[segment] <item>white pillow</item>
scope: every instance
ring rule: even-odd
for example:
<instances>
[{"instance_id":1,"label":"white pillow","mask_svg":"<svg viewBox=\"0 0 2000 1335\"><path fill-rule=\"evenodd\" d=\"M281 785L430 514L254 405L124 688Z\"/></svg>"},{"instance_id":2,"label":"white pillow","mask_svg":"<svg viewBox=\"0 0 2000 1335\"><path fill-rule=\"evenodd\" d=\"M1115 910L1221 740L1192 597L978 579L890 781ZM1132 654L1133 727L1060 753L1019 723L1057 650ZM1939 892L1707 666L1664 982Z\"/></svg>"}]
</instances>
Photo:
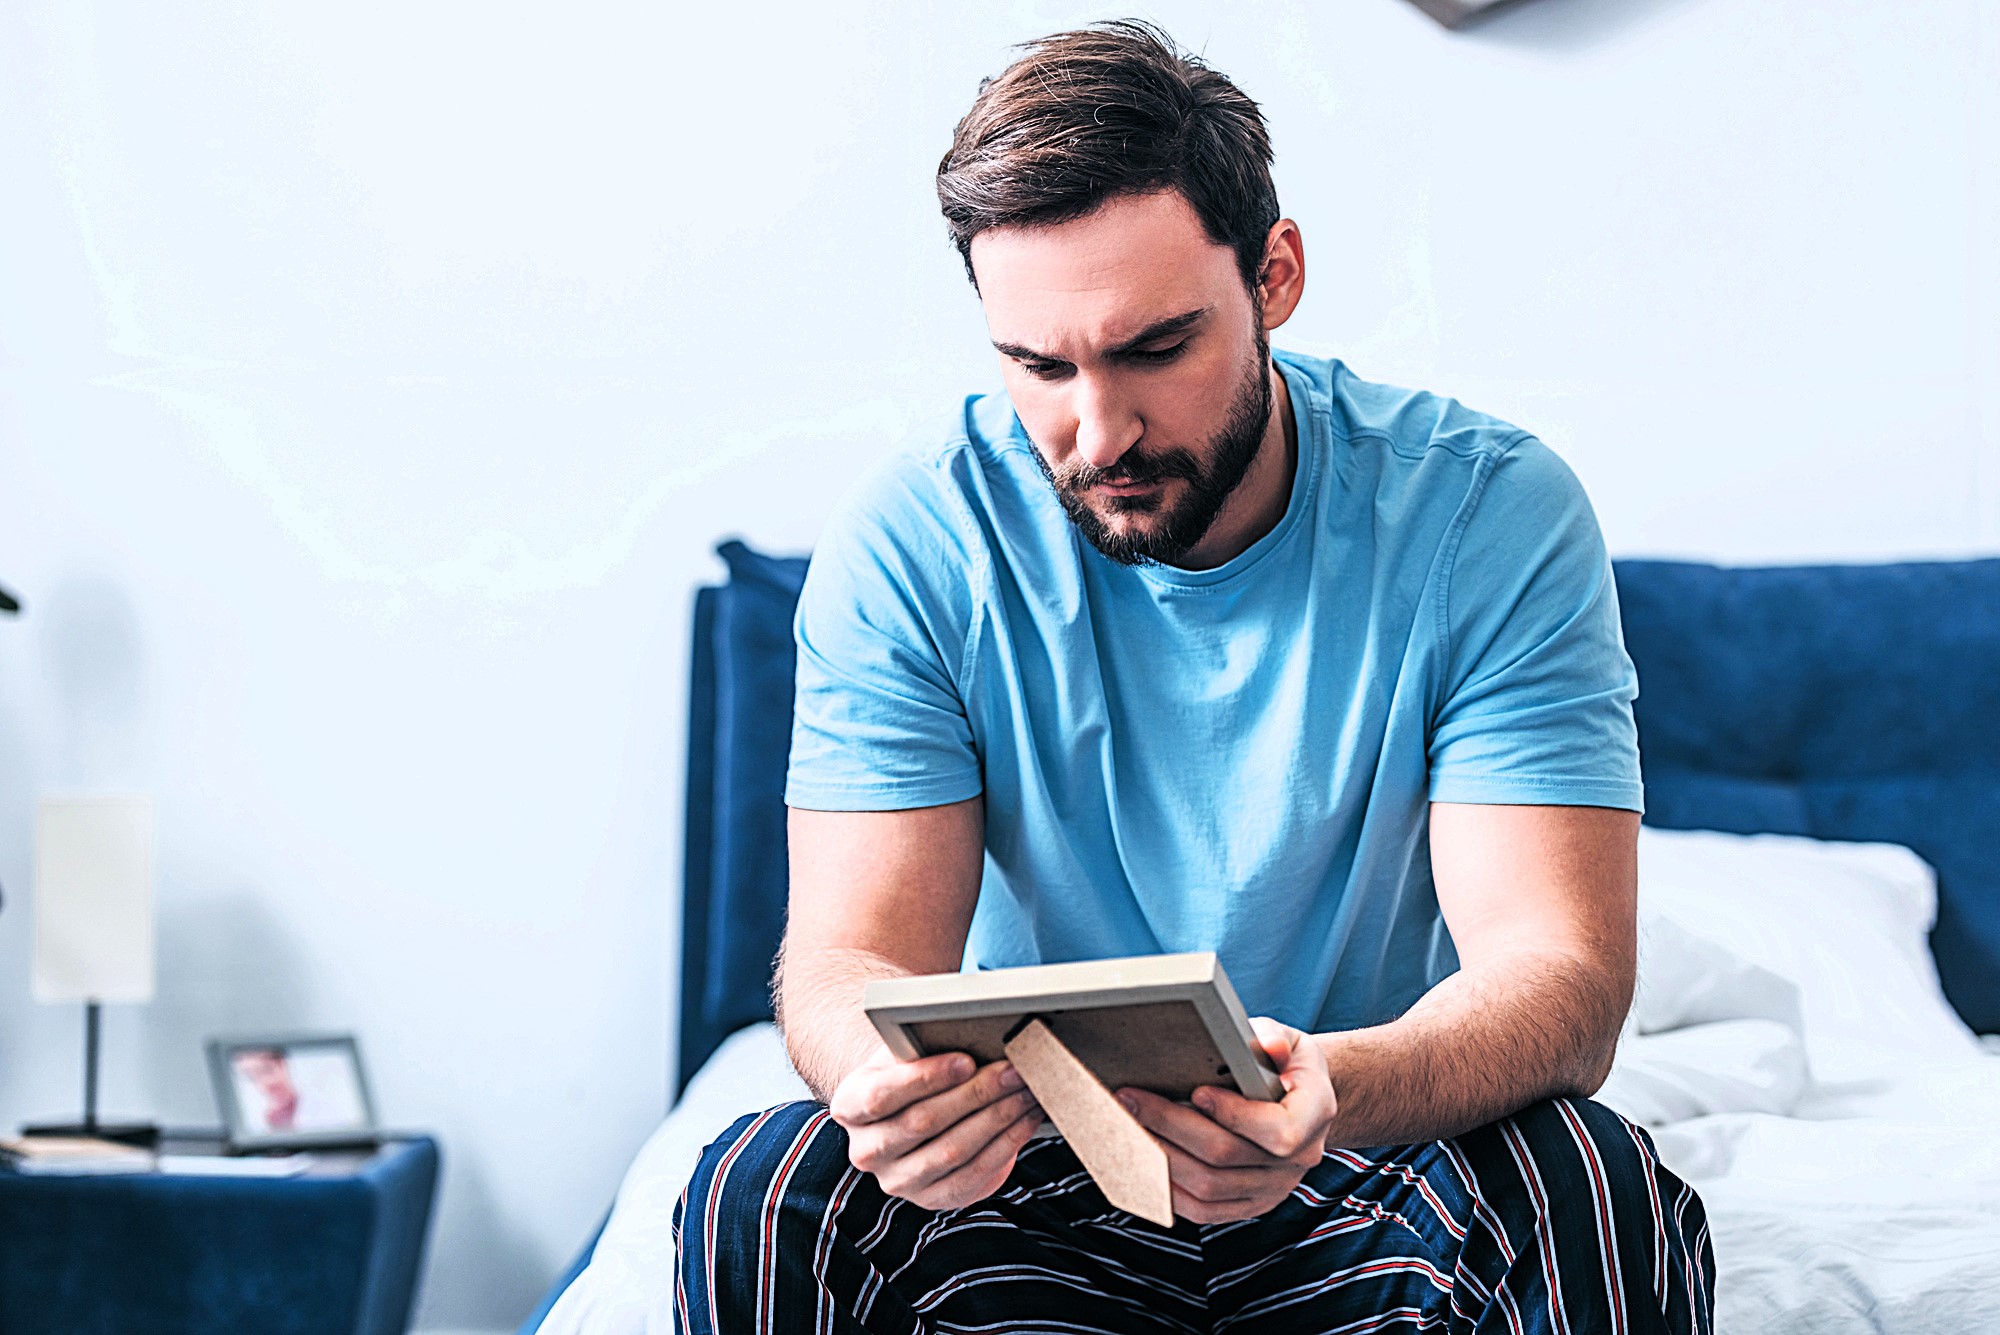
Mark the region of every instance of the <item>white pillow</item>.
<instances>
[{"instance_id":1,"label":"white pillow","mask_svg":"<svg viewBox=\"0 0 2000 1335\"><path fill-rule=\"evenodd\" d=\"M1632 1035L1653 1035L1716 1022L1751 1019L1773 1021L1789 1029L1797 1040L1804 1032L1801 986L1758 964L1726 944L1691 930L1672 916L1642 910L1638 938L1637 983L1626 1030Z\"/></svg>"},{"instance_id":2,"label":"white pillow","mask_svg":"<svg viewBox=\"0 0 2000 1335\"><path fill-rule=\"evenodd\" d=\"M1695 1117L1743 1111L1790 1115L1812 1085L1804 1045L1800 988L1719 942L1690 931L1676 921L1656 913L1641 916L1636 994L1619 1039L1612 1072L1594 1096L1632 1120L1655 1127Z\"/></svg>"},{"instance_id":3,"label":"white pillow","mask_svg":"<svg viewBox=\"0 0 2000 1335\"><path fill-rule=\"evenodd\" d=\"M1621 1038L1611 1074L1594 1097L1628 1118L1651 1127L1715 1114L1759 1112L1783 1116L1792 1113L1809 1087L1810 1077L1797 1030L1770 1019L1736 1019L1704 1022L1655 1034L1631 1034Z\"/></svg>"},{"instance_id":4,"label":"white pillow","mask_svg":"<svg viewBox=\"0 0 2000 1335\"><path fill-rule=\"evenodd\" d=\"M1908 848L1887 844L1824 841L1785 835L1644 829L1639 840L1640 917L1642 940L1657 919L1666 919L1698 937L1724 943L1733 954L1798 986L1806 1048L1813 1075L1822 1083L1882 1078L1912 1061L1961 1058L1979 1053L1977 1042L1943 997L1926 938L1937 910L1933 870Z\"/></svg>"}]
</instances>

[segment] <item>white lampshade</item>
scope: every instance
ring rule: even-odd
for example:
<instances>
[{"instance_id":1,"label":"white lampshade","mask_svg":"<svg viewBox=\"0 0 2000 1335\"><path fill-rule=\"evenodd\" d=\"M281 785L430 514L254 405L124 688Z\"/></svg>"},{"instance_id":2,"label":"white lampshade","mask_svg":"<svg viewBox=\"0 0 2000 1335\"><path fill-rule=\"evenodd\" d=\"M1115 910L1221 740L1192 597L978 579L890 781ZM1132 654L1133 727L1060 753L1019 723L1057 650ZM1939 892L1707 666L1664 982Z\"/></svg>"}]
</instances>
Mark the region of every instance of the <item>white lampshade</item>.
<instances>
[{"instance_id":1,"label":"white lampshade","mask_svg":"<svg viewBox=\"0 0 2000 1335\"><path fill-rule=\"evenodd\" d=\"M154 993L154 923L152 873L153 805L149 797L44 798L39 805L35 849L32 988L37 1002L144 1002Z\"/></svg>"}]
</instances>

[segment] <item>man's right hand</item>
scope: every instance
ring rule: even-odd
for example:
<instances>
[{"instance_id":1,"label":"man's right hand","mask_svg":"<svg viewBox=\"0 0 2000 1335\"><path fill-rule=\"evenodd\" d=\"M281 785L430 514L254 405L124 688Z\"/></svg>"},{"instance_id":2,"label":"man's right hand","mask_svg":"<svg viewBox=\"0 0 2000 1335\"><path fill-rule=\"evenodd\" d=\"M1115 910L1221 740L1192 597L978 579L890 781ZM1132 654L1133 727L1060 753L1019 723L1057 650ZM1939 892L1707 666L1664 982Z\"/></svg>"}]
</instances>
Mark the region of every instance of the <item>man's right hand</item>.
<instances>
[{"instance_id":1,"label":"man's right hand","mask_svg":"<svg viewBox=\"0 0 2000 1335\"><path fill-rule=\"evenodd\" d=\"M1017 1155L1042 1121L1042 1113L1011 1064L1003 1060L975 1070L973 1059L962 1053L944 1053L904 1062L883 1049L839 1083L829 1104L832 1117L848 1132L852 1164L875 1175L884 1191L930 1210L958 1209L987 1198L1006 1181Z\"/></svg>"}]
</instances>

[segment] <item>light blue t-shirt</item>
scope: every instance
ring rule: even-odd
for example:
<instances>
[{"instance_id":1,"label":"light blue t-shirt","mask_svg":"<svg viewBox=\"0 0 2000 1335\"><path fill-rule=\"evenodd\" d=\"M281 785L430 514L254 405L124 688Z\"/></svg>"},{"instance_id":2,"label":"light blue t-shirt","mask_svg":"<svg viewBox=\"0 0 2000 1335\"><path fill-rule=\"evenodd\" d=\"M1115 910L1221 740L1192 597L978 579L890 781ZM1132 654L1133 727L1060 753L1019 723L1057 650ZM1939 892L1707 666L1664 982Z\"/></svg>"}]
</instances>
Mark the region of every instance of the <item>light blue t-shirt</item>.
<instances>
[{"instance_id":1,"label":"light blue t-shirt","mask_svg":"<svg viewBox=\"0 0 2000 1335\"><path fill-rule=\"evenodd\" d=\"M944 444L895 459L862 482L827 528L810 565L797 615L798 675L787 804L819 810L898 810L985 796L987 859L965 963L991 967L1162 952L1216 950L1249 1011L1319 1032L1388 1021L1458 965L1436 902L1428 849L1428 802L1570 804L1643 809L1634 723L1635 672L1623 648L1611 569L1594 515L1574 473L1537 438L1449 399L1360 381L1340 362L1276 352L1296 413L1299 457L1287 509L1272 531L1213 570L1117 565L1093 549L1062 511L1004 394L970 398Z\"/></svg>"}]
</instances>

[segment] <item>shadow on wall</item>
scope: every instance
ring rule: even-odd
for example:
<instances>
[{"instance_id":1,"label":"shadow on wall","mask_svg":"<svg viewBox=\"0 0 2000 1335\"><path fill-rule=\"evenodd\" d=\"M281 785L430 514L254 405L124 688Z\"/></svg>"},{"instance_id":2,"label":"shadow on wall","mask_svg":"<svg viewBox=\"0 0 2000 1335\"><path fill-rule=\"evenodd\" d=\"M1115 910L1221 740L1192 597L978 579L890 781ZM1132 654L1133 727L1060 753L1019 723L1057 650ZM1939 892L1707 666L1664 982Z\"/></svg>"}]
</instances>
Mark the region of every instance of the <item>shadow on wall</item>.
<instances>
[{"instance_id":1,"label":"shadow on wall","mask_svg":"<svg viewBox=\"0 0 2000 1335\"><path fill-rule=\"evenodd\" d=\"M415 1325L419 1328L514 1330L542 1299L545 1279L551 1274L549 1262L519 1228L512 1226L490 1190L483 1161L443 1145L442 1179L428 1252L436 1259L439 1239L449 1237L453 1256L479 1258L476 1272L430 1265L419 1296ZM562 1156L555 1152L540 1165L542 1172L556 1173L564 1170Z\"/></svg>"},{"instance_id":2,"label":"shadow on wall","mask_svg":"<svg viewBox=\"0 0 2000 1335\"><path fill-rule=\"evenodd\" d=\"M51 778L58 782L84 782L95 786L125 782L135 766L137 740L141 734L145 655L138 614L126 590L115 582L97 576L73 576L63 579L37 607L41 645L63 717L62 752Z\"/></svg>"},{"instance_id":3,"label":"shadow on wall","mask_svg":"<svg viewBox=\"0 0 2000 1335\"><path fill-rule=\"evenodd\" d=\"M1456 34L1461 39L1560 53L1580 51L1614 38L1627 31L1651 23L1667 11L1687 5L1695 0L1514 0L1484 17L1470 22Z\"/></svg>"},{"instance_id":4,"label":"shadow on wall","mask_svg":"<svg viewBox=\"0 0 2000 1335\"><path fill-rule=\"evenodd\" d=\"M147 1095L163 1117L176 1124L215 1125L220 1122L206 1070L203 1044L208 1037L253 1033L281 1034L300 1031L312 1010L306 958L263 907L248 888L190 901L177 892L158 896L158 976L155 1000L141 1011L140 1031Z\"/></svg>"}]
</instances>

